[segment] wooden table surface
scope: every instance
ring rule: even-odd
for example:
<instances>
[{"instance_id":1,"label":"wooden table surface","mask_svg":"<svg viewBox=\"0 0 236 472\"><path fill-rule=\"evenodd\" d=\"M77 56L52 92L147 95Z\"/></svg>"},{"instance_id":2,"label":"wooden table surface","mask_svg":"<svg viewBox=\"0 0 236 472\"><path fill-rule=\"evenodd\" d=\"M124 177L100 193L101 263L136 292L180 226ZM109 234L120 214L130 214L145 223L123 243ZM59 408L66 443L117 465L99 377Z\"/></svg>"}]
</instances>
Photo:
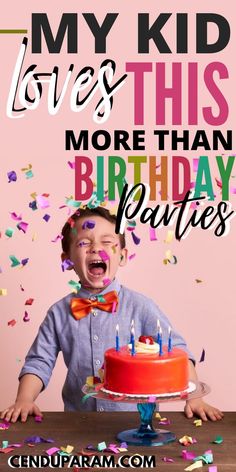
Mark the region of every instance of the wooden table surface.
<instances>
[{"instance_id":1,"label":"wooden table surface","mask_svg":"<svg viewBox=\"0 0 236 472\"><path fill-rule=\"evenodd\" d=\"M106 444L117 443L116 433L128 429L137 427L139 423L139 418L137 413L116 412L82 413L46 412L42 423L36 423L32 417L23 425L19 422L10 425L9 429L0 431L0 446L5 439L10 443L22 443L28 437L35 435L54 439L55 443L51 444L40 443L30 448L26 443L8 454L0 453L0 472L14 470L8 464L9 457L13 455L46 455L44 451L53 446L58 447L70 445L74 446L73 455L80 454L81 450L89 444L96 445L104 440ZM186 419L181 412L162 412L162 417L167 417L171 422L170 426L160 426L164 429L169 429L176 434L177 441L161 446L154 447L128 446L128 452L115 455L116 460L121 454L138 454L150 456L155 455L156 466L153 470L170 472L181 471L193 462L181 459L181 450L186 449L193 451L199 456L209 449L213 451L214 464L218 467L217 472L236 472L236 413L225 413L223 421L205 423L200 427L196 427L191 420ZM197 443L185 448L177 440L184 435L191 436L197 438ZM223 438L223 443L215 444L211 442L220 434ZM168 457L174 459L174 463L163 462L162 457ZM198 470L208 472L208 464ZM16 470L36 470L32 468L16 468ZM158 420L154 419L154 426L158 427ZM46 467L40 470L53 470L53 468ZM56 470L66 470L67 466ZM93 452L100 456L102 453Z\"/></svg>"}]
</instances>

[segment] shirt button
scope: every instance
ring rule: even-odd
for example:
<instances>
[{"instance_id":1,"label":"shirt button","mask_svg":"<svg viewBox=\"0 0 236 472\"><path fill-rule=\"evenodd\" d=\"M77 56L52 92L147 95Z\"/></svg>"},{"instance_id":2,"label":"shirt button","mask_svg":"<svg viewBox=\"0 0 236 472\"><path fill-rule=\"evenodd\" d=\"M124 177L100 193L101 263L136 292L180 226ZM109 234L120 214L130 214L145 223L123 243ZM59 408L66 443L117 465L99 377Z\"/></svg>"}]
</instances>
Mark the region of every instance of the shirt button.
<instances>
[{"instance_id":1,"label":"shirt button","mask_svg":"<svg viewBox=\"0 0 236 472\"><path fill-rule=\"evenodd\" d=\"M94 335L93 337L94 341L98 341L98 339L99 339L97 335Z\"/></svg>"},{"instance_id":2,"label":"shirt button","mask_svg":"<svg viewBox=\"0 0 236 472\"><path fill-rule=\"evenodd\" d=\"M91 312L95 318L97 315L97 311L96 310L92 310Z\"/></svg>"},{"instance_id":3,"label":"shirt button","mask_svg":"<svg viewBox=\"0 0 236 472\"><path fill-rule=\"evenodd\" d=\"M96 360L95 363L97 366L101 364L100 360Z\"/></svg>"},{"instance_id":4,"label":"shirt button","mask_svg":"<svg viewBox=\"0 0 236 472\"><path fill-rule=\"evenodd\" d=\"M104 411L104 407L100 407L99 410L100 411Z\"/></svg>"}]
</instances>

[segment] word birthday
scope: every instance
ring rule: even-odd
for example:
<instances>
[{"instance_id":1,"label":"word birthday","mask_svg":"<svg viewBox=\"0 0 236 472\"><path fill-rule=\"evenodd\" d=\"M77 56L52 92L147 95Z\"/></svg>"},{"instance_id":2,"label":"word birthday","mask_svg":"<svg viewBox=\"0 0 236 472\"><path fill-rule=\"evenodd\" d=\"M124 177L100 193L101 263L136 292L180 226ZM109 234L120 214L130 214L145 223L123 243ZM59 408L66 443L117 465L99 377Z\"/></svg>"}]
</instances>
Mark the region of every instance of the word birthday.
<instances>
[{"instance_id":1,"label":"word birthday","mask_svg":"<svg viewBox=\"0 0 236 472\"><path fill-rule=\"evenodd\" d=\"M97 199L103 201L105 197L105 171L107 168L108 194L108 200L115 200L117 197L117 190L120 198L122 194L125 182L128 165L133 167L133 181L135 185L145 180L142 175L143 166L148 164L149 168L149 180L150 200L157 200L157 184L159 184L158 192L160 200L167 200L170 198L177 200L182 199L187 192L192 188L191 171L191 165L189 159L183 156L172 156L171 162L172 184L172 188L168 188L170 160L167 156L161 156L160 163L157 160L156 156L128 156L127 160L119 156L108 156L105 163L104 156L97 156L96 163L96 177L97 187L96 191ZM80 201L90 199L94 190L93 180L94 160L86 156L75 156L75 199ZM208 156L200 156L197 161L196 170L196 177L194 187L194 198L199 199L204 192L209 200L214 200L213 179L211 175L211 171ZM220 177L220 184L222 192L222 200L229 200L229 184L235 160L235 156L224 157L220 155L215 157L215 159ZM135 199L139 198L137 192Z\"/></svg>"}]
</instances>

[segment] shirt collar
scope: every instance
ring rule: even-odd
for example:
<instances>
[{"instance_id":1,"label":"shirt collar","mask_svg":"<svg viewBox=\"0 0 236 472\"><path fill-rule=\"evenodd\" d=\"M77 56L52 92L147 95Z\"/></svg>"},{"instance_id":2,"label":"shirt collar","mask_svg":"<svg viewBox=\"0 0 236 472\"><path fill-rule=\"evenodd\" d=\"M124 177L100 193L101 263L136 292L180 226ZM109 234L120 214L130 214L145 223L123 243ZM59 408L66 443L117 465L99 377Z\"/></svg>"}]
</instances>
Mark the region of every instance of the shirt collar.
<instances>
[{"instance_id":1,"label":"shirt collar","mask_svg":"<svg viewBox=\"0 0 236 472\"><path fill-rule=\"evenodd\" d=\"M113 281L100 292L98 294L94 294L89 291L91 290L82 287L79 291L77 295L80 298L88 298L92 296L93 295L103 295L109 292L115 290L119 295L120 288L121 288L120 284L117 279L113 279Z\"/></svg>"}]
</instances>

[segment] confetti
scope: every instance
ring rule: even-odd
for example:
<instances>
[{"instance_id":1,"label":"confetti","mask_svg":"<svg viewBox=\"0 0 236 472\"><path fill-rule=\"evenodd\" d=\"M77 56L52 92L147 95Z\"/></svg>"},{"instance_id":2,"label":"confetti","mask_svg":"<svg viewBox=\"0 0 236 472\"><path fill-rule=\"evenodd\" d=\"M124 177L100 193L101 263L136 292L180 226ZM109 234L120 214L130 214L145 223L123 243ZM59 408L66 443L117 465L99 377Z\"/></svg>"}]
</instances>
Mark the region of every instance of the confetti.
<instances>
[{"instance_id":1,"label":"confetti","mask_svg":"<svg viewBox=\"0 0 236 472\"><path fill-rule=\"evenodd\" d=\"M74 446L68 445L66 447L62 447L59 449L63 452L68 453L66 454L71 454L74 449Z\"/></svg>"},{"instance_id":2,"label":"confetti","mask_svg":"<svg viewBox=\"0 0 236 472\"><path fill-rule=\"evenodd\" d=\"M106 261L110 259L110 258L106 251L104 250L100 250L98 251L99 255L103 261Z\"/></svg>"},{"instance_id":3,"label":"confetti","mask_svg":"<svg viewBox=\"0 0 236 472\"><path fill-rule=\"evenodd\" d=\"M175 461L171 458L167 457L163 457L162 460L165 462L172 463Z\"/></svg>"},{"instance_id":4,"label":"confetti","mask_svg":"<svg viewBox=\"0 0 236 472\"><path fill-rule=\"evenodd\" d=\"M191 471L195 469L199 468L203 466L203 462L200 460L192 464L183 470L187 471Z\"/></svg>"},{"instance_id":5,"label":"confetti","mask_svg":"<svg viewBox=\"0 0 236 472\"><path fill-rule=\"evenodd\" d=\"M38 195L36 198L37 205L40 209L44 209L50 207L50 204L46 196L46 194L42 194L44 195ZM47 196L49 196L48 193Z\"/></svg>"},{"instance_id":6,"label":"confetti","mask_svg":"<svg viewBox=\"0 0 236 472\"><path fill-rule=\"evenodd\" d=\"M34 301L34 299L32 298L30 298L25 301L25 305L32 305Z\"/></svg>"},{"instance_id":7,"label":"confetti","mask_svg":"<svg viewBox=\"0 0 236 472\"><path fill-rule=\"evenodd\" d=\"M184 446L188 446L188 445L196 443L196 439L186 435L184 436L183 437L179 439L179 443L183 444Z\"/></svg>"},{"instance_id":8,"label":"confetti","mask_svg":"<svg viewBox=\"0 0 236 472\"><path fill-rule=\"evenodd\" d=\"M202 362L204 362L205 358L205 349L203 349L200 357L199 363Z\"/></svg>"},{"instance_id":9,"label":"confetti","mask_svg":"<svg viewBox=\"0 0 236 472\"><path fill-rule=\"evenodd\" d=\"M11 267L15 267L21 264L21 263L14 255L10 255L9 257L11 261L12 262Z\"/></svg>"},{"instance_id":10,"label":"confetti","mask_svg":"<svg viewBox=\"0 0 236 472\"><path fill-rule=\"evenodd\" d=\"M92 229L94 228L96 223L95 222L94 220L87 220L83 223L82 228L83 230L88 229Z\"/></svg>"},{"instance_id":11,"label":"confetti","mask_svg":"<svg viewBox=\"0 0 236 472\"><path fill-rule=\"evenodd\" d=\"M111 282L112 281L108 278L104 278L103 281L103 285L109 285Z\"/></svg>"},{"instance_id":12,"label":"confetti","mask_svg":"<svg viewBox=\"0 0 236 472\"><path fill-rule=\"evenodd\" d=\"M211 466L208 468L208 472L217 472L218 468L217 470L217 466L213 465L215 466Z\"/></svg>"},{"instance_id":13,"label":"confetti","mask_svg":"<svg viewBox=\"0 0 236 472\"><path fill-rule=\"evenodd\" d=\"M156 232L155 228L151 228L149 229L150 241L157 241Z\"/></svg>"},{"instance_id":14,"label":"confetti","mask_svg":"<svg viewBox=\"0 0 236 472\"><path fill-rule=\"evenodd\" d=\"M218 436L217 435L213 441L213 443L217 444L221 444L223 441L223 437L219 435Z\"/></svg>"},{"instance_id":15,"label":"confetti","mask_svg":"<svg viewBox=\"0 0 236 472\"><path fill-rule=\"evenodd\" d=\"M200 419L196 419L198 420L194 420L194 422L192 423L194 423L196 427L198 427L202 426L202 420Z\"/></svg>"},{"instance_id":16,"label":"confetti","mask_svg":"<svg viewBox=\"0 0 236 472\"><path fill-rule=\"evenodd\" d=\"M19 215L19 216L14 212L10 212L11 218L16 221L21 221L22 219L22 215Z\"/></svg>"},{"instance_id":17,"label":"confetti","mask_svg":"<svg viewBox=\"0 0 236 472\"><path fill-rule=\"evenodd\" d=\"M56 447L53 447L51 448L47 450L46 449L46 453L50 456L59 451L60 451L60 449Z\"/></svg>"},{"instance_id":18,"label":"confetti","mask_svg":"<svg viewBox=\"0 0 236 472\"><path fill-rule=\"evenodd\" d=\"M185 450L182 450L181 455L181 457L185 460L190 460L190 461L195 459L196 455L194 452Z\"/></svg>"},{"instance_id":19,"label":"confetti","mask_svg":"<svg viewBox=\"0 0 236 472\"><path fill-rule=\"evenodd\" d=\"M24 322L26 322L30 321L30 318L28 313L26 312L28 311L25 311L23 319Z\"/></svg>"},{"instance_id":20,"label":"confetti","mask_svg":"<svg viewBox=\"0 0 236 472\"><path fill-rule=\"evenodd\" d=\"M6 296L7 294L7 289L3 288L0 288L0 296Z\"/></svg>"},{"instance_id":21,"label":"confetti","mask_svg":"<svg viewBox=\"0 0 236 472\"><path fill-rule=\"evenodd\" d=\"M69 161L67 162L69 166L71 169L75 169L75 162L71 162Z\"/></svg>"},{"instance_id":22,"label":"confetti","mask_svg":"<svg viewBox=\"0 0 236 472\"><path fill-rule=\"evenodd\" d=\"M24 266L28 263L29 259L30 258L24 258L26 259L22 259L21 262L22 266Z\"/></svg>"},{"instance_id":23,"label":"confetti","mask_svg":"<svg viewBox=\"0 0 236 472\"><path fill-rule=\"evenodd\" d=\"M81 288L81 283L71 280L67 283L72 287L73 291L73 292L78 293Z\"/></svg>"},{"instance_id":24,"label":"confetti","mask_svg":"<svg viewBox=\"0 0 236 472\"><path fill-rule=\"evenodd\" d=\"M17 228L25 233L26 233L28 227L28 223L24 222L21 221L21 222L17 224Z\"/></svg>"},{"instance_id":25,"label":"confetti","mask_svg":"<svg viewBox=\"0 0 236 472\"><path fill-rule=\"evenodd\" d=\"M7 173L8 181L8 183L13 182L15 182L17 179L17 175L15 171L11 171Z\"/></svg>"},{"instance_id":26,"label":"confetti","mask_svg":"<svg viewBox=\"0 0 236 472\"><path fill-rule=\"evenodd\" d=\"M58 235L52 240L51 241L51 242L55 242L54 243L58 241L63 239L63 237L60 233L60 235Z\"/></svg>"},{"instance_id":27,"label":"confetti","mask_svg":"<svg viewBox=\"0 0 236 472\"><path fill-rule=\"evenodd\" d=\"M12 320L8 321L7 325L8 323L8 326L14 327L16 323L16 320L14 319L13 318Z\"/></svg>"},{"instance_id":28,"label":"confetti","mask_svg":"<svg viewBox=\"0 0 236 472\"><path fill-rule=\"evenodd\" d=\"M167 233L167 235L164 241L165 243L169 243L172 242L174 235L174 231L170 230L168 230Z\"/></svg>"},{"instance_id":29,"label":"confetti","mask_svg":"<svg viewBox=\"0 0 236 472\"><path fill-rule=\"evenodd\" d=\"M35 422L37 423L41 423L43 419L44 418L40 415L36 415L34 418Z\"/></svg>"},{"instance_id":30,"label":"confetti","mask_svg":"<svg viewBox=\"0 0 236 472\"><path fill-rule=\"evenodd\" d=\"M62 261L61 266L63 273L66 270L71 270L69 269L73 268L74 264L70 259L64 259L66 260Z\"/></svg>"},{"instance_id":31,"label":"confetti","mask_svg":"<svg viewBox=\"0 0 236 472\"><path fill-rule=\"evenodd\" d=\"M195 279L196 283L201 283L204 282L200 279Z\"/></svg>"},{"instance_id":32,"label":"confetti","mask_svg":"<svg viewBox=\"0 0 236 472\"><path fill-rule=\"evenodd\" d=\"M98 443L97 448L98 451L103 451L107 447L105 442L100 442L102 443Z\"/></svg>"},{"instance_id":33,"label":"confetti","mask_svg":"<svg viewBox=\"0 0 236 472\"><path fill-rule=\"evenodd\" d=\"M46 214L43 216L43 218L47 223L51 217L50 215Z\"/></svg>"},{"instance_id":34,"label":"confetti","mask_svg":"<svg viewBox=\"0 0 236 472\"><path fill-rule=\"evenodd\" d=\"M54 441L55 440L48 438L50 439L46 439L42 437L38 436L33 436L26 438L24 441L24 443L28 444L32 444L47 443L53 443Z\"/></svg>"},{"instance_id":35,"label":"confetti","mask_svg":"<svg viewBox=\"0 0 236 472\"><path fill-rule=\"evenodd\" d=\"M5 232L5 235L9 237L10 239L13 235L15 230L11 228L7 228Z\"/></svg>"},{"instance_id":36,"label":"confetti","mask_svg":"<svg viewBox=\"0 0 236 472\"><path fill-rule=\"evenodd\" d=\"M202 455L195 458L194 461L202 460L203 463L208 464L212 464L213 462L213 455L211 450L207 451Z\"/></svg>"},{"instance_id":37,"label":"confetti","mask_svg":"<svg viewBox=\"0 0 236 472\"><path fill-rule=\"evenodd\" d=\"M131 233L133 241L135 245L139 245L141 241L141 239L140 238L136 236L134 232Z\"/></svg>"},{"instance_id":38,"label":"confetti","mask_svg":"<svg viewBox=\"0 0 236 472\"><path fill-rule=\"evenodd\" d=\"M136 255L136 253L131 254L129 257L128 255L128 260L130 260L134 259L134 258Z\"/></svg>"},{"instance_id":39,"label":"confetti","mask_svg":"<svg viewBox=\"0 0 236 472\"><path fill-rule=\"evenodd\" d=\"M2 424L1 422L0 425L0 430L5 430L9 429L10 425L10 424L7 420L3 420Z\"/></svg>"}]
</instances>

